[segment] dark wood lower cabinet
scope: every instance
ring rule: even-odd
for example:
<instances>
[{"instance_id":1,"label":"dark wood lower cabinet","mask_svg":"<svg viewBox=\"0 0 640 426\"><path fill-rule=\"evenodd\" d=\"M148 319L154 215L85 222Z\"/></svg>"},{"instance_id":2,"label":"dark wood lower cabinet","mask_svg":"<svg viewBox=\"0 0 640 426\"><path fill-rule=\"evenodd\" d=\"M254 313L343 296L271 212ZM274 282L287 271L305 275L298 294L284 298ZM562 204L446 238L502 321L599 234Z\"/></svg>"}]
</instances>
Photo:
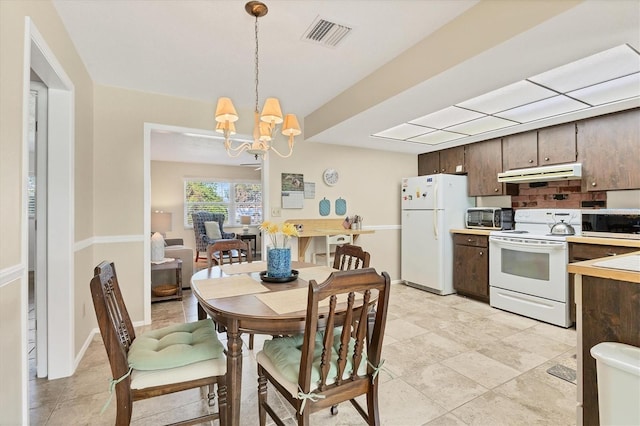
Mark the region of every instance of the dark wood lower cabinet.
<instances>
[{"instance_id":1,"label":"dark wood lower cabinet","mask_svg":"<svg viewBox=\"0 0 640 426\"><path fill-rule=\"evenodd\" d=\"M581 300L577 301L579 307L578 314L581 318L582 324L578 331L581 335L581 343L582 367L581 371L583 388L582 399L583 426L599 425L599 415L597 381L596 362L590 353L591 348L600 342L617 342L640 347L640 284L588 276L582 276L582 295Z\"/></svg>"},{"instance_id":2,"label":"dark wood lower cabinet","mask_svg":"<svg viewBox=\"0 0 640 426\"><path fill-rule=\"evenodd\" d=\"M488 237L479 235L453 234L453 241L454 245L453 280L454 289L460 294L484 301L489 302L489 266Z\"/></svg>"},{"instance_id":3,"label":"dark wood lower cabinet","mask_svg":"<svg viewBox=\"0 0 640 426\"><path fill-rule=\"evenodd\" d=\"M638 247L611 246L613 245L595 244L571 243L569 246L569 263L608 257L609 256L615 256L636 251L638 251ZM574 291L575 287L575 278L574 274L569 274L569 287L570 309L570 318L574 323L576 320L576 315Z\"/></svg>"}]
</instances>

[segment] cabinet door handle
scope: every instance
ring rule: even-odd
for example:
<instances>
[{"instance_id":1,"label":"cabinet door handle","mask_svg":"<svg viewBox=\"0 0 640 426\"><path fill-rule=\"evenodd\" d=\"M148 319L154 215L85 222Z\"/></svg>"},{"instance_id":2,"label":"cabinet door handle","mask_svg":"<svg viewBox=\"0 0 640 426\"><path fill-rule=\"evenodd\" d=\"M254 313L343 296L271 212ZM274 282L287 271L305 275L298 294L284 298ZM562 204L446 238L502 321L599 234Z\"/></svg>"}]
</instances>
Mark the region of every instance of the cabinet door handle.
<instances>
[{"instance_id":1,"label":"cabinet door handle","mask_svg":"<svg viewBox=\"0 0 640 426\"><path fill-rule=\"evenodd\" d=\"M607 252L606 255L609 256L617 256L617 253L613 252Z\"/></svg>"},{"instance_id":2,"label":"cabinet door handle","mask_svg":"<svg viewBox=\"0 0 640 426\"><path fill-rule=\"evenodd\" d=\"M597 186L597 183L596 182L592 182L591 185L593 187Z\"/></svg>"},{"instance_id":3,"label":"cabinet door handle","mask_svg":"<svg viewBox=\"0 0 640 426\"><path fill-rule=\"evenodd\" d=\"M469 237L467 241L470 242L472 242L474 240L470 238Z\"/></svg>"},{"instance_id":4,"label":"cabinet door handle","mask_svg":"<svg viewBox=\"0 0 640 426\"><path fill-rule=\"evenodd\" d=\"M531 158L529 161L528 159L528 163L533 163L534 162Z\"/></svg>"},{"instance_id":5,"label":"cabinet door handle","mask_svg":"<svg viewBox=\"0 0 640 426\"><path fill-rule=\"evenodd\" d=\"M480 251L479 254L481 257L483 255L483 251Z\"/></svg>"},{"instance_id":6,"label":"cabinet door handle","mask_svg":"<svg viewBox=\"0 0 640 426\"><path fill-rule=\"evenodd\" d=\"M498 192L499 190L500 189L496 188L495 187L494 192Z\"/></svg>"},{"instance_id":7,"label":"cabinet door handle","mask_svg":"<svg viewBox=\"0 0 640 426\"><path fill-rule=\"evenodd\" d=\"M545 157L544 159L545 161L549 161L549 157Z\"/></svg>"}]
</instances>

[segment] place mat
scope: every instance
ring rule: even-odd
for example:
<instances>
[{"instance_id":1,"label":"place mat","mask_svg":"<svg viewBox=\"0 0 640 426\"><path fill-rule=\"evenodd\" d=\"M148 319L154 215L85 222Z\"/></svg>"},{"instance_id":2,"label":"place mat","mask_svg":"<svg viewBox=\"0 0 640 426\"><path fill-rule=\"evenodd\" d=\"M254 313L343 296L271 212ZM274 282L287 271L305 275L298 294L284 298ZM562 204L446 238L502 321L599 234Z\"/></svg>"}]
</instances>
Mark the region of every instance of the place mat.
<instances>
[{"instance_id":1,"label":"place mat","mask_svg":"<svg viewBox=\"0 0 640 426\"><path fill-rule=\"evenodd\" d=\"M280 315L295 312L307 310L308 287L281 291L273 291L268 293L258 294L255 296L274 311ZM342 294L338 296L337 303L346 303L348 295L346 294ZM330 298L327 298L319 303L319 307L328 307Z\"/></svg>"},{"instance_id":2,"label":"place mat","mask_svg":"<svg viewBox=\"0 0 640 426\"><path fill-rule=\"evenodd\" d=\"M228 275L242 274L265 271L267 268L267 263L263 261L255 261L251 263L227 264L220 267L221 271Z\"/></svg>"},{"instance_id":3,"label":"place mat","mask_svg":"<svg viewBox=\"0 0 640 426\"><path fill-rule=\"evenodd\" d=\"M313 279L320 283L324 282L329 276L333 272L338 270L325 266L318 266L301 269L299 269L299 278L304 280L308 282Z\"/></svg>"},{"instance_id":4,"label":"place mat","mask_svg":"<svg viewBox=\"0 0 640 426\"><path fill-rule=\"evenodd\" d=\"M231 275L233 276L219 278L198 280L193 280L193 285L198 293L205 299L213 299L266 292L270 291L259 282L246 275Z\"/></svg>"}]
</instances>

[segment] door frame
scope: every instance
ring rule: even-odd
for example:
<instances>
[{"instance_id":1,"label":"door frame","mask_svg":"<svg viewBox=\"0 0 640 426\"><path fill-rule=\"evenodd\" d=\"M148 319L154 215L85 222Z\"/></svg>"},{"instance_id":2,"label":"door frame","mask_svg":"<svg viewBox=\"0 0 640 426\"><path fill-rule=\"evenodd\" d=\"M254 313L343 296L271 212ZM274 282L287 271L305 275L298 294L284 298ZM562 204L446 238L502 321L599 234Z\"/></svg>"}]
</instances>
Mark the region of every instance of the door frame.
<instances>
[{"instance_id":1,"label":"door frame","mask_svg":"<svg viewBox=\"0 0 640 426\"><path fill-rule=\"evenodd\" d=\"M75 120L74 85L30 17L25 17L23 80L23 131L22 206L23 212L22 231L22 264L27 266L28 254L28 195L26 189L28 178L28 102L30 87L30 73L32 68L48 88L48 111L47 210L47 222L56 226L47 226L47 292L46 296L48 335L47 362L48 378L52 379L70 376L73 372L75 355L74 344L75 317L74 312L74 244L75 240L74 187L74 134ZM24 400L28 411L27 387L28 382L27 339L27 324L24 320L22 330L25 340L23 347ZM27 293L28 268L24 268L23 305L25 320L28 301Z\"/></svg>"}]
</instances>

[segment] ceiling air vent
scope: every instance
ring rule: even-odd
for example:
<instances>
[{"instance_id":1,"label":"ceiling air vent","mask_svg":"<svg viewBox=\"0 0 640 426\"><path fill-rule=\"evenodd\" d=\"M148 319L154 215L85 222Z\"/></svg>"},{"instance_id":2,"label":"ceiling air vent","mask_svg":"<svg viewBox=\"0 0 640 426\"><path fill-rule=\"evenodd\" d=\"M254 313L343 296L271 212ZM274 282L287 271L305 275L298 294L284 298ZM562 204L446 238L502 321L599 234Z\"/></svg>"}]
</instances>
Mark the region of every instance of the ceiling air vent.
<instances>
[{"instance_id":1,"label":"ceiling air vent","mask_svg":"<svg viewBox=\"0 0 640 426\"><path fill-rule=\"evenodd\" d=\"M318 16L303 35L302 39L306 41L331 47L335 47L351 32L352 28L323 19Z\"/></svg>"}]
</instances>

